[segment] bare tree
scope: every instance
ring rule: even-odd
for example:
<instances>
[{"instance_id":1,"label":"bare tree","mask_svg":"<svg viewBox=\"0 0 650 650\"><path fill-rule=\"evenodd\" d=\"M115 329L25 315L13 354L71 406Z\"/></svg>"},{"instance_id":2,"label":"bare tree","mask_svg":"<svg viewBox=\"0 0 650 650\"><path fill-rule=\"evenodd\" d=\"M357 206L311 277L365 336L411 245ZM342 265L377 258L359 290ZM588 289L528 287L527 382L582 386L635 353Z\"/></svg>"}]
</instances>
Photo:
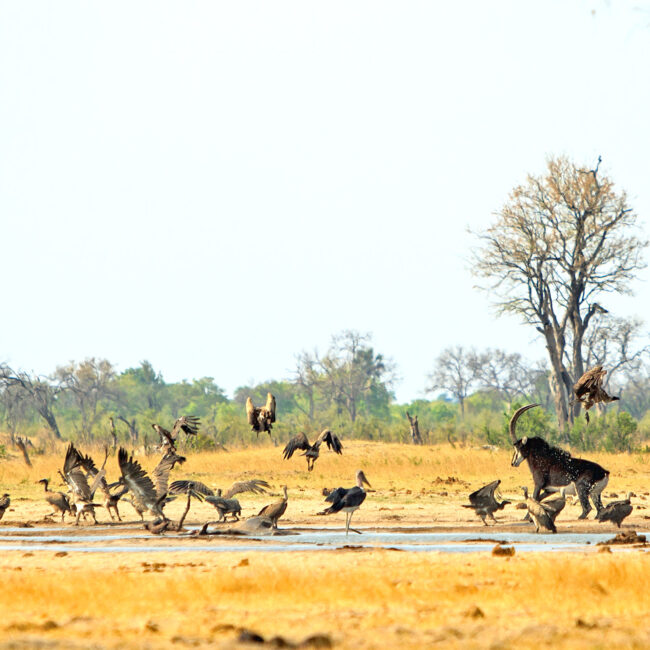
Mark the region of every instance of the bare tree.
<instances>
[{"instance_id":1,"label":"bare tree","mask_svg":"<svg viewBox=\"0 0 650 650\"><path fill-rule=\"evenodd\" d=\"M111 363L107 360L98 360L93 357L77 364L73 363L56 368L56 375L68 391L79 411L81 418L81 435L88 440L92 439L92 429L100 417L100 403L103 399L115 396L112 384L115 375L115 371Z\"/></svg>"},{"instance_id":2,"label":"bare tree","mask_svg":"<svg viewBox=\"0 0 650 650\"><path fill-rule=\"evenodd\" d=\"M474 349L466 350L461 346L447 348L436 358L434 371L429 376L431 383L427 389L429 393L439 390L446 391L458 400L462 419L465 414L465 401L470 391L478 382L480 371L480 358Z\"/></svg>"},{"instance_id":3,"label":"bare tree","mask_svg":"<svg viewBox=\"0 0 650 650\"><path fill-rule=\"evenodd\" d=\"M375 354L373 348L368 345L371 339L370 334L362 334L353 330L346 330L332 337L332 342L327 354L318 361L320 373L320 388L327 399L331 400L342 410L347 411L352 422L356 421L357 412L361 400L371 397L373 393L387 391L394 381L394 364L380 354Z\"/></svg>"},{"instance_id":4,"label":"bare tree","mask_svg":"<svg viewBox=\"0 0 650 650\"><path fill-rule=\"evenodd\" d=\"M13 370L4 363L0 367L0 385L6 387L12 386L17 397L23 400L29 407L34 409L45 422L56 438L62 439L53 409L58 395L64 390L63 386L55 381L40 377L32 378L26 372Z\"/></svg>"},{"instance_id":5,"label":"bare tree","mask_svg":"<svg viewBox=\"0 0 650 650\"><path fill-rule=\"evenodd\" d=\"M569 406L573 382L584 372L583 341L594 315L605 310L598 302L608 292L631 294L630 284L638 270L644 267L642 254L647 242L635 235L637 217L629 206L625 192L617 193L611 180L599 174L600 158L594 170L577 166L563 157L548 160L547 172L543 177L529 176L526 183L515 188L508 201L497 214L497 222L479 236L482 245L474 253L474 273L488 281L484 288L494 292L499 313L515 313L526 323L533 325L544 338L549 356L557 417L561 430L574 417ZM567 349L567 336L570 332L571 344Z\"/></svg>"},{"instance_id":6,"label":"bare tree","mask_svg":"<svg viewBox=\"0 0 650 650\"><path fill-rule=\"evenodd\" d=\"M481 388L494 391L501 395L510 405L516 397L530 397L535 391L536 384L539 379L546 371L541 365L532 366L518 353L509 353L500 349L487 349L486 351L478 355L478 366L477 370L478 380Z\"/></svg>"},{"instance_id":7,"label":"bare tree","mask_svg":"<svg viewBox=\"0 0 650 650\"><path fill-rule=\"evenodd\" d=\"M295 405L308 416L311 421L314 417L315 401L316 390L320 380L318 368L318 354L316 351L312 354L303 351L296 359L296 366L294 382L299 389L300 393L304 395L307 401L307 409L303 408L297 400Z\"/></svg>"}]
</instances>

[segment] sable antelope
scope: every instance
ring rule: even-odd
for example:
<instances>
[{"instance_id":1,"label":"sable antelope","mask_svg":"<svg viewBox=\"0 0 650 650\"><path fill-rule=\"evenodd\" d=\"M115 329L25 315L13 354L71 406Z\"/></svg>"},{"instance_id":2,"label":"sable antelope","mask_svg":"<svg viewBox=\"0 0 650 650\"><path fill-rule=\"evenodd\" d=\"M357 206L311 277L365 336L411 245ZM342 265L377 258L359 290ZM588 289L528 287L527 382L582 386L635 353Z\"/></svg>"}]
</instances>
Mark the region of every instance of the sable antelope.
<instances>
[{"instance_id":1,"label":"sable antelope","mask_svg":"<svg viewBox=\"0 0 650 650\"><path fill-rule=\"evenodd\" d=\"M528 512L535 524L536 530L539 534L541 528L546 532L556 533L557 532L551 511L541 502L529 497L527 486L522 486L525 501Z\"/></svg>"},{"instance_id":2,"label":"sable antelope","mask_svg":"<svg viewBox=\"0 0 650 650\"><path fill-rule=\"evenodd\" d=\"M370 484L362 470L358 470L356 475L357 483L355 487L347 489L340 487L333 491L326 497L326 501L332 503L330 507L320 513L325 515L343 511L346 513L346 535L348 535L350 528L350 523L354 512L359 508L366 498L366 492L363 487L364 483L370 487ZM355 532L360 533L360 531L352 529Z\"/></svg>"},{"instance_id":3,"label":"sable antelope","mask_svg":"<svg viewBox=\"0 0 650 650\"><path fill-rule=\"evenodd\" d=\"M9 507L11 502L9 493L5 493L0 500L0 521L3 517L5 512Z\"/></svg>"},{"instance_id":4,"label":"sable antelope","mask_svg":"<svg viewBox=\"0 0 650 650\"><path fill-rule=\"evenodd\" d=\"M197 435L200 422L200 418L190 415L188 416L182 416L177 419L174 424L171 432L157 424L153 423L151 426L160 436L161 449L164 451L169 450L176 452L176 442L178 434L182 431L187 435Z\"/></svg>"},{"instance_id":5,"label":"sable antelope","mask_svg":"<svg viewBox=\"0 0 650 650\"><path fill-rule=\"evenodd\" d=\"M483 523L487 526L486 516L488 516L496 523L497 521L492 513L502 509L511 501L505 500L499 503L495 497L495 493L501 481L496 480L469 495L470 505L463 505L463 507L474 509L477 515L481 517Z\"/></svg>"},{"instance_id":6,"label":"sable antelope","mask_svg":"<svg viewBox=\"0 0 650 650\"><path fill-rule=\"evenodd\" d=\"M601 522L610 521L616 524L619 529L623 520L632 513L633 507L631 504L631 493L629 493L626 499L612 502L607 505L598 512L596 516L596 519Z\"/></svg>"},{"instance_id":7,"label":"sable antelope","mask_svg":"<svg viewBox=\"0 0 650 650\"><path fill-rule=\"evenodd\" d=\"M272 520L272 528L277 529L277 523L279 519L285 512L287 508L288 502L287 486L283 485L284 498L274 503L267 505L260 510L257 516L267 517Z\"/></svg>"},{"instance_id":8,"label":"sable antelope","mask_svg":"<svg viewBox=\"0 0 650 650\"><path fill-rule=\"evenodd\" d=\"M514 449L511 465L516 468L526 459L532 474L534 483L533 499L538 500L543 488L548 492L557 492L560 487L574 484L583 510L579 518L584 519L592 509L589 503L590 497L598 512L602 509L601 493L609 481L609 472L596 463L587 460L574 458L567 452L557 447L550 446L546 441L539 437L530 437L516 438L516 423L521 414L540 404L529 404L518 409L511 418L509 430Z\"/></svg>"},{"instance_id":9,"label":"sable antelope","mask_svg":"<svg viewBox=\"0 0 650 650\"><path fill-rule=\"evenodd\" d=\"M601 365L588 369L573 386L575 397L571 404L579 403L585 410L585 418L589 423L589 409L596 403L608 403L621 399L617 396L610 396L602 387L604 377L607 372Z\"/></svg>"},{"instance_id":10,"label":"sable antelope","mask_svg":"<svg viewBox=\"0 0 650 650\"><path fill-rule=\"evenodd\" d=\"M205 501L213 505L219 514L219 521L225 521L225 516L231 514L236 522L241 514L241 506L238 500L231 498L237 494L247 492L252 492L256 494L264 493L266 488L270 487L266 481L258 479L253 479L248 481L235 482L223 495L221 488L215 492L206 485L199 481L194 481L180 480L173 482L170 486L170 493L175 494L184 494L191 490L205 497Z\"/></svg>"},{"instance_id":11,"label":"sable antelope","mask_svg":"<svg viewBox=\"0 0 650 650\"><path fill-rule=\"evenodd\" d=\"M118 452L118 461L122 475L121 482L132 494L132 503L143 519L143 513L147 510L159 519L163 520L167 519L163 513L163 508L168 499L167 489L169 474L175 464L184 462L186 458L176 455L171 449L166 453L153 471L154 482L143 469L138 461L128 455L126 449L120 448Z\"/></svg>"},{"instance_id":12,"label":"sable antelope","mask_svg":"<svg viewBox=\"0 0 650 650\"><path fill-rule=\"evenodd\" d=\"M268 391L266 405L258 408L254 406L251 397L248 397L246 403L246 409L248 422L256 433L265 432L271 434L272 425L276 419L276 401L274 396Z\"/></svg>"},{"instance_id":13,"label":"sable antelope","mask_svg":"<svg viewBox=\"0 0 650 650\"><path fill-rule=\"evenodd\" d=\"M315 461L319 456L319 451L320 447L323 442L327 443L328 448L338 454L342 454L342 445L338 437L328 429L324 429L313 444L310 444L305 434L302 431L288 442L283 451L283 456L285 460L289 460L297 449L305 450L303 455L307 460L308 471L313 471Z\"/></svg>"},{"instance_id":14,"label":"sable antelope","mask_svg":"<svg viewBox=\"0 0 650 650\"><path fill-rule=\"evenodd\" d=\"M95 512L95 508L98 504L93 503L94 495L100 483L100 481L104 479L105 471L101 470L94 476L92 485L89 485L84 470L83 457L71 442L66 451L66 456L64 462L63 477L69 488L72 502L72 507L76 512L75 525L78 525L81 514L90 513L93 519L93 523L97 524Z\"/></svg>"},{"instance_id":15,"label":"sable antelope","mask_svg":"<svg viewBox=\"0 0 650 650\"><path fill-rule=\"evenodd\" d=\"M49 479L39 479L38 483L44 484L45 500L55 509L53 514L60 512L62 517L61 521L64 522L65 514L71 512L70 504L67 496L61 492L55 492L49 489Z\"/></svg>"}]
</instances>

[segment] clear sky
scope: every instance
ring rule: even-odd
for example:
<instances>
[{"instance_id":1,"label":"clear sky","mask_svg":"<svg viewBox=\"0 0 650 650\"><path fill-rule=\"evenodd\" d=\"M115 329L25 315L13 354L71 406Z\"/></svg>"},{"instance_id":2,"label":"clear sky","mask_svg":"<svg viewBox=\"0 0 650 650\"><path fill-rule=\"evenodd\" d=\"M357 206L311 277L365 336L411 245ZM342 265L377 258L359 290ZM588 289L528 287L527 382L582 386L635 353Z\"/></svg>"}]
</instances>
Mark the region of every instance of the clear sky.
<instances>
[{"instance_id":1,"label":"clear sky","mask_svg":"<svg viewBox=\"0 0 650 650\"><path fill-rule=\"evenodd\" d=\"M495 318L488 297L474 289L467 255L473 239L466 230L488 227L511 189L530 173L542 173L548 156L564 154L590 165L602 154L604 171L614 178L646 225L650 207L650 9L647 2L588 0L413 2L281 2L29 2L0 0L0 228L3 312L0 322L0 359L25 370L48 375L59 364L92 356L107 358L121 370L147 359L170 381L210 376L230 394L241 384L289 377L301 350L326 349L331 335L346 328L372 333L375 349L395 360L401 380L395 389L400 402L422 396L436 356L448 345L504 348L537 360L545 352L534 331L511 318ZM635 285L636 297L600 301L620 314L649 317L650 272Z\"/></svg>"}]
</instances>

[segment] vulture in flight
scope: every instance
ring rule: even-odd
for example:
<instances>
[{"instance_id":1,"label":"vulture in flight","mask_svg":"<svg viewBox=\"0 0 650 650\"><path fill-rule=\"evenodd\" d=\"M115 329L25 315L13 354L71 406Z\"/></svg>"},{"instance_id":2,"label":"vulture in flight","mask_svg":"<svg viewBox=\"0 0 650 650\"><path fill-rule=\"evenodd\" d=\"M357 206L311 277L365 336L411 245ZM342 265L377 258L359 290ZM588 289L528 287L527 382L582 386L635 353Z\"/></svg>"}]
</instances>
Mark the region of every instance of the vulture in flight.
<instances>
[{"instance_id":1,"label":"vulture in flight","mask_svg":"<svg viewBox=\"0 0 650 650\"><path fill-rule=\"evenodd\" d=\"M324 442L327 444L328 448L338 454L342 454L342 445L338 437L328 429L324 429L313 444L310 444L305 434L302 431L288 442L283 451L283 456L285 460L291 458L295 451L299 449L304 450L303 456L305 456L307 461L308 471L313 471L315 460L318 459L320 446Z\"/></svg>"},{"instance_id":2,"label":"vulture in flight","mask_svg":"<svg viewBox=\"0 0 650 650\"><path fill-rule=\"evenodd\" d=\"M610 396L602 387L604 377L607 372L600 364L586 371L573 386L575 397L571 404L579 403L585 410L585 416L588 423L589 421L589 409L596 403L608 403L619 400L621 397L614 396Z\"/></svg>"},{"instance_id":3,"label":"vulture in flight","mask_svg":"<svg viewBox=\"0 0 650 650\"><path fill-rule=\"evenodd\" d=\"M93 503L94 495L102 480L104 480L105 471L102 469L94 475L92 485L89 485L84 468L84 459L80 452L75 448L73 443L70 443L66 451L62 476L68 486L71 497L70 502L71 509L76 512L76 516L75 525L78 525L81 514L90 512L95 524L97 524L94 508L98 505Z\"/></svg>"},{"instance_id":4,"label":"vulture in flight","mask_svg":"<svg viewBox=\"0 0 650 650\"><path fill-rule=\"evenodd\" d=\"M267 400L265 405L261 407L255 407L250 396L246 402L246 409L248 422L256 433L265 432L271 434L272 425L276 419L276 401L274 396L269 392L267 395Z\"/></svg>"},{"instance_id":5,"label":"vulture in flight","mask_svg":"<svg viewBox=\"0 0 650 650\"><path fill-rule=\"evenodd\" d=\"M490 517L496 524L496 520L493 513L504 508L510 501L505 500L499 503L495 497L495 493L501 481L497 479L469 495L470 504L462 507L474 509L476 514L482 519L483 523L487 526L486 517Z\"/></svg>"},{"instance_id":6,"label":"vulture in flight","mask_svg":"<svg viewBox=\"0 0 650 650\"><path fill-rule=\"evenodd\" d=\"M174 424L171 432L155 423L152 424L152 427L160 436L162 450L168 449L175 452L177 447L175 445L178 434L182 431L187 435L196 435L199 429L200 419L196 416L188 415L190 416L182 416L177 419Z\"/></svg>"}]
</instances>

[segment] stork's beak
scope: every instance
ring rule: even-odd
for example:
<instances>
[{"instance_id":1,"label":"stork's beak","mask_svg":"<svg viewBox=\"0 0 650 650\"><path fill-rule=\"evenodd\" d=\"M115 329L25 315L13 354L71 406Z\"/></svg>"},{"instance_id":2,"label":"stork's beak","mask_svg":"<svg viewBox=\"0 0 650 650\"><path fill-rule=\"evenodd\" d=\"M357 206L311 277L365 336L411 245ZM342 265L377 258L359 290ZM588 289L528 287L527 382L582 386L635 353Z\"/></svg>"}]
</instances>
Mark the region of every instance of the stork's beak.
<instances>
[{"instance_id":1,"label":"stork's beak","mask_svg":"<svg viewBox=\"0 0 650 650\"><path fill-rule=\"evenodd\" d=\"M362 471L360 477L362 481L362 482L366 484L369 487L371 487L371 485L363 472Z\"/></svg>"}]
</instances>

